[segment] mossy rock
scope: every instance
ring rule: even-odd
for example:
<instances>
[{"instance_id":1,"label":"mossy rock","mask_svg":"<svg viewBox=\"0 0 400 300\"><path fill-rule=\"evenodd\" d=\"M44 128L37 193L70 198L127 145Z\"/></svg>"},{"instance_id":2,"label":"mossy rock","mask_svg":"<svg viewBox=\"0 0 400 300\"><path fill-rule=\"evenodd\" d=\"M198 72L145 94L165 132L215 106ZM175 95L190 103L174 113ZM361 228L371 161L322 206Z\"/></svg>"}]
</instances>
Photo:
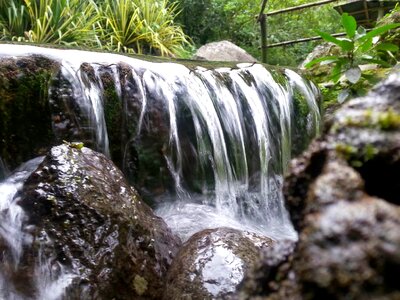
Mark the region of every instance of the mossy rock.
<instances>
[{"instance_id":1,"label":"mossy rock","mask_svg":"<svg viewBox=\"0 0 400 300\"><path fill-rule=\"evenodd\" d=\"M8 168L13 169L23 162L40 154L44 154L51 145L54 138L52 127L51 111L48 100L48 90L51 77L59 67L58 63L42 56L33 55L31 56L17 59L9 58L0 59L0 156Z\"/></svg>"}]
</instances>

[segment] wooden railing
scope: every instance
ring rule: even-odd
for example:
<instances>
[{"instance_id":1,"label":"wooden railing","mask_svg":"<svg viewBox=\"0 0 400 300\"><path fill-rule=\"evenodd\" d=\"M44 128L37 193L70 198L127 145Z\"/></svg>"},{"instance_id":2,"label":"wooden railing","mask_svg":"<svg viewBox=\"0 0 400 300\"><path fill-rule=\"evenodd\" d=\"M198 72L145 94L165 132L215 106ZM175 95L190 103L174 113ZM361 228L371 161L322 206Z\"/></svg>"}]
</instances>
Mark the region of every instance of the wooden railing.
<instances>
[{"instance_id":1,"label":"wooden railing","mask_svg":"<svg viewBox=\"0 0 400 300\"><path fill-rule=\"evenodd\" d=\"M311 41L318 40L322 38L318 36L304 38L276 43L267 46L267 17L285 13L290 12L296 11L312 7L325 5L331 3L335 2L339 2L341 0L325 0L304 4L297 6L287 8L273 11L272 12L264 13L267 4L267 0L263 0L261 7L260 13L258 16L257 20L260 24L261 34L261 44L262 58L262 62L267 63L267 48L282 46ZM344 36L346 33L337 33L332 36Z\"/></svg>"}]
</instances>

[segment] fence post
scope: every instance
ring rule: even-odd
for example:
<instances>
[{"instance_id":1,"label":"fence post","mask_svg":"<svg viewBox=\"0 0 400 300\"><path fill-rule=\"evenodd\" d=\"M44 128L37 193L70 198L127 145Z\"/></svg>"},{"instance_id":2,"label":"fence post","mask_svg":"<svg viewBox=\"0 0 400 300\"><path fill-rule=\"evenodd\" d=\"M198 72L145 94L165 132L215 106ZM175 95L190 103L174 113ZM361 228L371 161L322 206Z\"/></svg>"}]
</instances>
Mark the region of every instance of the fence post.
<instances>
[{"instance_id":1,"label":"fence post","mask_svg":"<svg viewBox=\"0 0 400 300\"><path fill-rule=\"evenodd\" d=\"M262 57L262 61L263 63L267 63L267 30L266 15L263 13L262 13L259 18L261 33L261 45Z\"/></svg>"}]
</instances>

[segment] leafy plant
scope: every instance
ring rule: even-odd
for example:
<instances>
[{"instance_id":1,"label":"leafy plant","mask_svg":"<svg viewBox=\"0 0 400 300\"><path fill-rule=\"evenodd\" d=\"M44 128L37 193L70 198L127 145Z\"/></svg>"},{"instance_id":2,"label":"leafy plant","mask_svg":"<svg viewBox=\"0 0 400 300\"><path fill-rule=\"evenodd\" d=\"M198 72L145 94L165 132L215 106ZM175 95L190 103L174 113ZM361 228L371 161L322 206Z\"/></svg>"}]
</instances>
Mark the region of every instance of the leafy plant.
<instances>
[{"instance_id":1,"label":"leafy plant","mask_svg":"<svg viewBox=\"0 0 400 300\"><path fill-rule=\"evenodd\" d=\"M357 28L356 20L351 16L344 12L341 18L341 23L345 31L346 36L342 38L337 38L330 34L324 32L316 31L323 39L336 45L340 48L340 54L336 56L326 56L315 59L308 63L305 67L309 68L317 64L335 64L332 70L330 77L334 83L337 83L343 75L348 81L352 85L356 84L360 79L362 75L361 64L370 63L377 64L385 67L390 66L388 62L380 59L378 55L378 51L384 51L395 52L399 51L399 47L394 44L380 41L380 37L392 29L399 27L400 23L396 23L388 24L374 28L368 32L361 26ZM338 101L343 102L350 94L351 90L345 88L338 96Z\"/></svg>"},{"instance_id":2,"label":"leafy plant","mask_svg":"<svg viewBox=\"0 0 400 300\"><path fill-rule=\"evenodd\" d=\"M31 29L25 33L26 39L31 42L42 43L69 44L73 43L77 44L82 43L93 38L94 31L92 27L96 20L95 7L93 2L89 0L84 2L79 0L24 0L27 8L31 23Z\"/></svg>"},{"instance_id":3,"label":"leafy plant","mask_svg":"<svg viewBox=\"0 0 400 300\"><path fill-rule=\"evenodd\" d=\"M340 16L337 11L332 7L338 3L334 3L321 6L270 16L267 19L268 45L284 41L294 40L307 37L311 37L315 35L315 28L325 32L338 32L341 27L337 21ZM268 55L267 59L269 64L288 66L297 66L303 62L308 54L317 46L318 42L313 41L305 43L299 43L291 45L268 48ZM286 0L284 1L268 1L268 9L265 11L268 12L311 2L308 0Z\"/></svg>"},{"instance_id":4,"label":"leafy plant","mask_svg":"<svg viewBox=\"0 0 400 300\"><path fill-rule=\"evenodd\" d=\"M94 34L93 25L96 21L96 6L92 0L87 1L73 0L0 0L0 29L3 33L2 40L14 40L41 43L70 44L85 44L89 41L93 40Z\"/></svg>"},{"instance_id":5,"label":"leafy plant","mask_svg":"<svg viewBox=\"0 0 400 300\"><path fill-rule=\"evenodd\" d=\"M0 30L2 34L0 39L3 40L11 39L18 40L18 36L19 37L23 38L25 32L29 27L29 18L26 7L23 3L23 0L14 1L4 0L0 0Z\"/></svg>"},{"instance_id":6,"label":"leafy plant","mask_svg":"<svg viewBox=\"0 0 400 300\"><path fill-rule=\"evenodd\" d=\"M111 0L105 0L99 11L103 19L98 24L97 31L99 38L103 43L103 47L109 50L142 54L156 54L164 56L172 56L181 52L183 47L190 44L189 39L184 33L181 27L174 23L175 16L178 12L176 3L169 3L165 0L121 0L117 1Z\"/></svg>"}]
</instances>

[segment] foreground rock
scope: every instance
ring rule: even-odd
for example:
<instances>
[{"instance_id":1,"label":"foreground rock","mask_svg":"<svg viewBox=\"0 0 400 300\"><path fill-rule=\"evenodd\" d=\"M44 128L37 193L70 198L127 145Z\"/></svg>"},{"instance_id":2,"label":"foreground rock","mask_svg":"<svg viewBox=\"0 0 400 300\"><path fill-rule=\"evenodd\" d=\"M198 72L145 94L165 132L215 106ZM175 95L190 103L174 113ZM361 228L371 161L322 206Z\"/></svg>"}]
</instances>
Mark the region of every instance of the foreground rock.
<instances>
[{"instance_id":1,"label":"foreground rock","mask_svg":"<svg viewBox=\"0 0 400 300\"><path fill-rule=\"evenodd\" d=\"M32 267L32 260L36 254L35 248L41 247L41 253L46 257L51 257L49 269L62 267L69 270L73 279L67 291L68 299L160 299L165 276L174 255L180 245L179 239L171 234L165 223L153 213L149 207L140 200L137 193L126 182L122 174L106 157L78 144L53 147L35 172L28 178L22 191L20 203L29 215L24 228L30 231L34 238L34 248L26 252L22 269L29 273Z\"/></svg>"},{"instance_id":2,"label":"foreground rock","mask_svg":"<svg viewBox=\"0 0 400 300\"><path fill-rule=\"evenodd\" d=\"M230 228L217 228L204 230L193 235L184 245L176 257L168 273L166 291L165 295L163 299L172 299L176 300L181 299L228 299L235 291L237 286L243 278L244 274L249 268L255 262L259 255L260 250L270 247L273 242L268 238Z\"/></svg>"},{"instance_id":3,"label":"foreground rock","mask_svg":"<svg viewBox=\"0 0 400 300\"><path fill-rule=\"evenodd\" d=\"M274 263L275 271L271 273L271 262L265 258L256 270L252 272L244 282L240 298L245 299L286 299L400 299L400 287L396 278L400 271L400 123L400 74L396 73L363 98L352 100L336 113L333 123L325 136L311 145L305 154L293 161L291 172L286 182L285 191L288 206L293 223L300 233L298 245L293 254L289 254Z\"/></svg>"},{"instance_id":4,"label":"foreground rock","mask_svg":"<svg viewBox=\"0 0 400 300\"><path fill-rule=\"evenodd\" d=\"M218 42L214 42L204 45L198 49L195 55L195 59L203 59L211 61L228 61L249 62L257 62L257 60L249 54L243 49L239 47L231 42L227 41L220 41Z\"/></svg>"}]
</instances>

